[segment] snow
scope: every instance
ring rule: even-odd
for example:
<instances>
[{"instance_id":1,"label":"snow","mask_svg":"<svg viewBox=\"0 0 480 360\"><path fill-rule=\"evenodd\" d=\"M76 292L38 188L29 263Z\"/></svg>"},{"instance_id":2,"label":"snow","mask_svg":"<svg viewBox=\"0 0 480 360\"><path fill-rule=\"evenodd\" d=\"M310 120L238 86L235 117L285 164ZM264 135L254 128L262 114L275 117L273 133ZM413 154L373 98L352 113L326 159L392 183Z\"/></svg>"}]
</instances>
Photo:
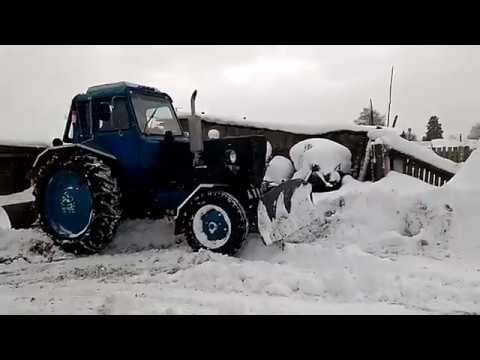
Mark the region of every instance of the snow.
<instances>
[{"instance_id":1,"label":"snow","mask_svg":"<svg viewBox=\"0 0 480 360\"><path fill-rule=\"evenodd\" d=\"M377 127L373 126L369 126L344 123L342 124L319 121L318 123L302 122L288 123L283 121L279 122L244 119L235 116L215 114L211 114L209 115L202 115L201 118L206 122L216 124L249 127L260 129L276 130L300 134L318 135L336 131L340 131L344 130L358 132L366 132ZM189 113L179 112L178 117L180 118L189 116Z\"/></svg>"},{"instance_id":2,"label":"snow","mask_svg":"<svg viewBox=\"0 0 480 360\"><path fill-rule=\"evenodd\" d=\"M50 145L45 142L31 141L11 140L5 139L0 139L0 146L4 145L7 146L31 147L38 148L45 148L49 146Z\"/></svg>"},{"instance_id":3,"label":"snow","mask_svg":"<svg viewBox=\"0 0 480 360\"><path fill-rule=\"evenodd\" d=\"M469 158L465 163L465 164L459 171L445 186L445 188L457 190L468 190L475 191L479 189L480 181L480 151L474 150Z\"/></svg>"},{"instance_id":4,"label":"snow","mask_svg":"<svg viewBox=\"0 0 480 360\"><path fill-rule=\"evenodd\" d=\"M343 177L343 185L339 190L315 195L310 207L303 206L292 199L292 216L289 220L300 226L282 246L277 243L266 248L258 235L252 234L236 258L205 251L192 252L183 238L173 236L173 224L165 220L128 220L121 224L114 242L100 254L84 257L77 257L63 252L36 228L24 230L0 230L0 312L4 314L471 314L480 312L480 242L478 238L478 200L480 196L480 153L474 152L451 181L441 187L435 187L408 176L392 172L376 183L360 182L349 176Z\"/></svg>"},{"instance_id":5,"label":"snow","mask_svg":"<svg viewBox=\"0 0 480 360\"><path fill-rule=\"evenodd\" d=\"M0 208L0 232L2 228L3 229L10 229L11 227L10 219L9 219L8 215L5 210L1 207Z\"/></svg>"},{"instance_id":6,"label":"snow","mask_svg":"<svg viewBox=\"0 0 480 360\"><path fill-rule=\"evenodd\" d=\"M266 156L266 162L267 162L271 159L272 153L272 146L270 142L270 141L267 140L266 143L266 153L265 158Z\"/></svg>"},{"instance_id":7,"label":"snow","mask_svg":"<svg viewBox=\"0 0 480 360\"><path fill-rule=\"evenodd\" d=\"M0 206L1 206L18 203L34 201L34 198L32 193L33 191L33 187L31 187L21 192L8 195L0 195Z\"/></svg>"},{"instance_id":8,"label":"snow","mask_svg":"<svg viewBox=\"0 0 480 360\"><path fill-rule=\"evenodd\" d=\"M441 157L430 149L415 142L404 139L391 129L375 129L368 132L368 137L376 142L374 143L382 143L398 151L430 164L436 167L455 174L459 170L460 165L450 160Z\"/></svg>"},{"instance_id":9,"label":"snow","mask_svg":"<svg viewBox=\"0 0 480 360\"><path fill-rule=\"evenodd\" d=\"M211 129L209 130L207 135L209 139L219 139L220 137L220 132L216 129Z\"/></svg>"},{"instance_id":10,"label":"snow","mask_svg":"<svg viewBox=\"0 0 480 360\"><path fill-rule=\"evenodd\" d=\"M274 156L267 166L264 178L264 181L271 182L269 183L279 184L291 178L294 172L294 169L292 163L288 158L278 155Z\"/></svg>"}]
</instances>

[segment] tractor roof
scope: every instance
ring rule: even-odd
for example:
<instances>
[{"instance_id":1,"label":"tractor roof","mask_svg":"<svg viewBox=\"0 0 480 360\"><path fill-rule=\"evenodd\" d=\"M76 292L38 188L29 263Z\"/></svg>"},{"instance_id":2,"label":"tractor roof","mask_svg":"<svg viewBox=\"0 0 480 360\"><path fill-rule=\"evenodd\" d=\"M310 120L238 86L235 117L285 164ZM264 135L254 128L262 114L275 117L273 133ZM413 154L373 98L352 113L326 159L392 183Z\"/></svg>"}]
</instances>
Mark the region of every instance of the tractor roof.
<instances>
[{"instance_id":1,"label":"tractor roof","mask_svg":"<svg viewBox=\"0 0 480 360\"><path fill-rule=\"evenodd\" d=\"M88 88L85 94L88 97L108 97L117 96L128 95L129 91L133 91L149 95L155 95L166 96L170 99L168 95L155 88L132 83L123 81L119 82L94 86Z\"/></svg>"}]
</instances>

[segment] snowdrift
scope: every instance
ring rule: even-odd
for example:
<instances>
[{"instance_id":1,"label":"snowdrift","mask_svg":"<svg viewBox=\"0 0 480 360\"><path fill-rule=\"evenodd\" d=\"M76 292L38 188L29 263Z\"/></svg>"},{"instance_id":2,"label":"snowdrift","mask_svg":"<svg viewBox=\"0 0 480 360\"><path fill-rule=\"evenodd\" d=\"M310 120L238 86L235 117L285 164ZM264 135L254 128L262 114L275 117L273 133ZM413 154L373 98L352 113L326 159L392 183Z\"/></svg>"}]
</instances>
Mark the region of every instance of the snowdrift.
<instances>
[{"instance_id":1,"label":"snowdrift","mask_svg":"<svg viewBox=\"0 0 480 360\"><path fill-rule=\"evenodd\" d=\"M347 175L341 190L315 195L315 206L306 213L297 208L296 217L306 225L281 246L264 247L258 236L252 235L238 257L230 257L203 251L195 253L172 235L172 225L164 221L128 221L122 224L113 245L100 255L77 258L58 251L44 235L35 230L0 230L0 313L158 314L361 314L408 313L451 314L480 313L480 249L477 235L480 192L480 154L476 150L453 179L444 186L437 188L408 176L393 172L377 183L360 183Z\"/></svg>"}]
</instances>

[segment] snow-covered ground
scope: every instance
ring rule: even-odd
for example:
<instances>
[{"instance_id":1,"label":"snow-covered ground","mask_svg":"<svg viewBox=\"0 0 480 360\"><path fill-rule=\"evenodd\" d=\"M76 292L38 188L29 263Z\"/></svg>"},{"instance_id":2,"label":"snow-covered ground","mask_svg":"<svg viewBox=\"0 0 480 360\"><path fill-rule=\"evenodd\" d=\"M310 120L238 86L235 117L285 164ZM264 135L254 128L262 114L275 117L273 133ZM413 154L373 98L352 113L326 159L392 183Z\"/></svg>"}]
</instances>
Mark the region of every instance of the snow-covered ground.
<instances>
[{"instance_id":1,"label":"snow-covered ground","mask_svg":"<svg viewBox=\"0 0 480 360\"><path fill-rule=\"evenodd\" d=\"M441 188L435 188L408 176L392 173L377 183L360 183L348 176L339 191L315 195L315 207L309 214L308 224L290 237L283 247L277 244L265 248L258 235L251 235L246 245L236 258L204 251L193 253L181 239L173 236L173 224L166 221L128 221L122 224L114 243L101 254L85 257L74 257L59 250L38 230L0 230L0 313L121 314L445 314L480 313L480 241L478 235L480 185L480 152L475 151L451 181Z\"/></svg>"}]
</instances>

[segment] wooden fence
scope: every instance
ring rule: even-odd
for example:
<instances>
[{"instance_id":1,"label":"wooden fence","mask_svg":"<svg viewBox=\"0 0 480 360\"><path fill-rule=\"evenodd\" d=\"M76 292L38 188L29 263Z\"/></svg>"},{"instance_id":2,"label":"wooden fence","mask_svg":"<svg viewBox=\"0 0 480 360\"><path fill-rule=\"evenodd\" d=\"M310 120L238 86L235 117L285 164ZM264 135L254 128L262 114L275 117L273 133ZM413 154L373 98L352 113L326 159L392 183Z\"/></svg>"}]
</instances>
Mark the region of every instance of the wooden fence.
<instances>
[{"instance_id":1,"label":"wooden fence","mask_svg":"<svg viewBox=\"0 0 480 360\"><path fill-rule=\"evenodd\" d=\"M0 195L5 195L22 191L28 188L30 184L27 174L31 167L36 157L44 148L40 147L36 147L8 145L0 145Z\"/></svg>"},{"instance_id":2,"label":"wooden fence","mask_svg":"<svg viewBox=\"0 0 480 360\"><path fill-rule=\"evenodd\" d=\"M451 179L455 174L425 162L416 158L393 149L388 149L382 144L373 145L372 172L372 177L374 180L378 180L386 175L390 171L394 171L411 176L418 179L435 186L441 186Z\"/></svg>"},{"instance_id":3,"label":"wooden fence","mask_svg":"<svg viewBox=\"0 0 480 360\"><path fill-rule=\"evenodd\" d=\"M449 147L444 146L442 147L432 147L432 150L440 156L448 159L458 163L466 161L474 149L467 145L463 146L459 146Z\"/></svg>"}]
</instances>

